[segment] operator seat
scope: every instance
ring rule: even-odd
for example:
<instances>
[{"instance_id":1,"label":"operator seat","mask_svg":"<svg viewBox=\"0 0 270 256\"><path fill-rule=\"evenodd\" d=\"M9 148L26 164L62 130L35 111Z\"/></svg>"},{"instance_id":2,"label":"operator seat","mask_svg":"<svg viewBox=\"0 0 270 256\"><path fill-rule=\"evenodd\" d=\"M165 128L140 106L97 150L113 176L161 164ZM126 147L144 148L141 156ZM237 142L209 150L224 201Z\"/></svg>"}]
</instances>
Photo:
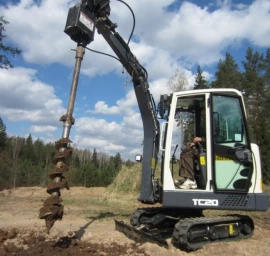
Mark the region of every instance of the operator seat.
<instances>
[{"instance_id":1,"label":"operator seat","mask_svg":"<svg viewBox=\"0 0 270 256\"><path fill-rule=\"evenodd\" d=\"M197 182L197 187L200 189L204 189L206 188L207 180L207 173L206 154L206 143L204 142L197 142L196 145L196 147L198 151L198 159L193 162L195 162L194 166L195 170L194 169L196 184Z\"/></svg>"}]
</instances>

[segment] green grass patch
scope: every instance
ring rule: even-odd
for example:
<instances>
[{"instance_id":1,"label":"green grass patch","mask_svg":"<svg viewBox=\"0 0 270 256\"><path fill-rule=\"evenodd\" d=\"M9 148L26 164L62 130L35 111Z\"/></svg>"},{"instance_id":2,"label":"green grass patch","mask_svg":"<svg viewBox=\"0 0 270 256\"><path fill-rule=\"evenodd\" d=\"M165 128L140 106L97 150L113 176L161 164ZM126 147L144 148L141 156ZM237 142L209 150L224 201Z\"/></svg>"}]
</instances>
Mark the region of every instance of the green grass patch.
<instances>
[{"instance_id":1,"label":"green grass patch","mask_svg":"<svg viewBox=\"0 0 270 256\"><path fill-rule=\"evenodd\" d=\"M111 199L105 197L102 199L85 200L84 209L83 208L82 213L86 218L95 219L93 220L98 219L100 220L110 218L115 218L123 220L124 219L129 219L130 213L138 207L134 201L125 198Z\"/></svg>"},{"instance_id":2,"label":"green grass patch","mask_svg":"<svg viewBox=\"0 0 270 256\"><path fill-rule=\"evenodd\" d=\"M64 204L62 205L73 205L77 202L76 201L75 199L64 199L62 203Z\"/></svg>"},{"instance_id":3,"label":"green grass patch","mask_svg":"<svg viewBox=\"0 0 270 256\"><path fill-rule=\"evenodd\" d=\"M110 186L108 186L107 191L111 194L117 194L134 193L138 193L140 188L141 180L141 164L136 164L130 168L125 167L124 165Z\"/></svg>"}]
</instances>

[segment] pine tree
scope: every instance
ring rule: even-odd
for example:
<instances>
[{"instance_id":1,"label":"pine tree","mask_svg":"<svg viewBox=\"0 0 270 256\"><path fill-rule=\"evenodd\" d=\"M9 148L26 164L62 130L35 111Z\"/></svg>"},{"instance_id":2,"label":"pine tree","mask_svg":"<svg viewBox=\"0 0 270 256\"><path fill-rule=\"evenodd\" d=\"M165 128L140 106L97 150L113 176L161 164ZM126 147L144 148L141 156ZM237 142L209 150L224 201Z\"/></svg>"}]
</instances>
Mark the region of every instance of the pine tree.
<instances>
[{"instance_id":1,"label":"pine tree","mask_svg":"<svg viewBox=\"0 0 270 256\"><path fill-rule=\"evenodd\" d=\"M261 158L262 159L263 171L264 176L263 177L265 182L270 182L270 110L269 106L270 102L270 48L268 48L267 51L265 61L265 77L264 75L265 83L265 100L262 107L263 107L265 116L264 131L265 136L264 139L263 148L261 148L261 151L263 155Z\"/></svg>"},{"instance_id":2,"label":"pine tree","mask_svg":"<svg viewBox=\"0 0 270 256\"><path fill-rule=\"evenodd\" d=\"M0 151L4 149L7 145L7 138L6 127L4 123L3 122L2 118L0 116Z\"/></svg>"},{"instance_id":3,"label":"pine tree","mask_svg":"<svg viewBox=\"0 0 270 256\"><path fill-rule=\"evenodd\" d=\"M94 149L92 157L92 162L95 167L98 167L98 163L97 152L95 148Z\"/></svg>"},{"instance_id":4,"label":"pine tree","mask_svg":"<svg viewBox=\"0 0 270 256\"><path fill-rule=\"evenodd\" d=\"M252 139L254 143L260 144L260 134L259 134L261 122L260 118L260 114L261 110L260 105L263 101L265 96L265 85L264 78L265 66L265 62L264 55L258 52L253 52L252 48L248 48L246 52L246 61L242 61L245 70L244 77L244 86L245 84L244 93L245 97L247 106L247 113L248 115Z\"/></svg>"},{"instance_id":5,"label":"pine tree","mask_svg":"<svg viewBox=\"0 0 270 256\"><path fill-rule=\"evenodd\" d=\"M195 79L195 84L193 89L195 90L196 89L205 89L209 88L208 84L205 78L202 74L203 72L199 64L197 67L197 73Z\"/></svg>"},{"instance_id":6,"label":"pine tree","mask_svg":"<svg viewBox=\"0 0 270 256\"><path fill-rule=\"evenodd\" d=\"M261 117L261 121L260 128L261 128L260 135L261 139L260 140L260 148L262 165L263 173L263 179L264 181L269 183L270 181L270 110L269 106L270 102L270 48L268 48L266 54L264 61L264 71L262 75L263 81L264 79L263 97L259 99L259 108L261 109L260 113Z\"/></svg>"},{"instance_id":7,"label":"pine tree","mask_svg":"<svg viewBox=\"0 0 270 256\"><path fill-rule=\"evenodd\" d=\"M120 153L117 153L114 158L113 160L115 169L118 171L120 170L122 166L122 162L121 155Z\"/></svg>"},{"instance_id":8,"label":"pine tree","mask_svg":"<svg viewBox=\"0 0 270 256\"><path fill-rule=\"evenodd\" d=\"M29 134L25 141L25 144L23 148L22 153L23 160L28 161L29 161L33 164L36 164L36 156L33 143L32 135L30 134Z\"/></svg>"},{"instance_id":9,"label":"pine tree","mask_svg":"<svg viewBox=\"0 0 270 256\"><path fill-rule=\"evenodd\" d=\"M41 139L37 139L33 144L33 149L36 161L36 164L42 167L46 166L45 165L45 158L44 143Z\"/></svg>"},{"instance_id":10,"label":"pine tree","mask_svg":"<svg viewBox=\"0 0 270 256\"><path fill-rule=\"evenodd\" d=\"M6 36L4 35L5 27L9 22L5 20L3 16L1 16L0 19L0 68L6 68L4 69L10 68L14 67L13 66L8 57L8 55L14 56L20 54L21 52L22 51L17 48L5 45L3 41Z\"/></svg>"},{"instance_id":11,"label":"pine tree","mask_svg":"<svg viewBox=\"0 0 270 256\"><path fill-rule=\"evenodd\" d=\"M242 88L242 75L240 71L238 70L238 66L233 57L228 53L226 53L225 60L220 60L218 64L217 70L215 73L216 80L211 83L211 87L214 88L233 88L241 90Z\"/></svg>"},{"instance_id":12,"label":"pine tree","mask_svg":"<svg viewBox=\"0 0 270 256\"><path fill-rule=\"evenodd\" d=\"M248 118L248 124L251 137L251 141L259 145L261 153L262 166L263 174L264 181L270 181L270 168L269 170L270 162L270 132L269 134L270 126L270 114L269 105L270 101L269 88L269 78L270 56L269 49L267 50L266 59L263 54L258 52L254 52L252 48L248 48L246 52L246 60L242 62L245 70L244 77L244 82L245 86L244 93Z\"/></svg>"},{"instance_id":13,"label":"pine tree","mask_svg":"<svg viewBox=\"0 0 270 256\"><path fill-rule=\"evenodd\" d=\"M10 187L11 181L12 172L10 166L11 166L10 161L7 150L8 144L8 140L6 132L6 127L4 123L3 122L2 118L0 118L0 191L3 189L8 188Z\"/></svg>"},{"instance_id":14,"label":"pine tree","mask_svg":"<svg viewBox=\"0 0 270 256\"><path fill-rule=\"evenodd\" d=\"M13 188L15 188L17 183L18 162L18 159L23 146L25 144L25 140L24 138L16 137L11 137L10 140L10 144L9 142L10 148L12 161L13 183Z\"/></svg>"}]
</instances>

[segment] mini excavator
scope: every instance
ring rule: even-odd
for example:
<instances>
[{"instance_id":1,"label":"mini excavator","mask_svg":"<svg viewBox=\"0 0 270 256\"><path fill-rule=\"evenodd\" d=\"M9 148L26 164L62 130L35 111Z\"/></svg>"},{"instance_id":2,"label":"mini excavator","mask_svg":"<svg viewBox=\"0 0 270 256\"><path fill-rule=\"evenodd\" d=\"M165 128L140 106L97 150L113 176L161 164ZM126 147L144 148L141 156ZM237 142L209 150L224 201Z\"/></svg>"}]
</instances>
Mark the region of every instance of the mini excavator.
<instances>
[{"instance_id":1,"label":"mini excavator","mask_svg":"<svg viewBox=\"0 0 270 256\"><path fill-rule=\"evenodd\" d=\"M110 21L110 0L83 0L69 10L64 32L77 43L76 54L76 60L67 112L60 120L63 124L63 131L62 138L54 144L58 152L53 160L55 168L48 172L53 182L46 187L50 197L45 200L39 217L45 221L48 232L57 220L61 220L63 215L63 208L60 190L68 187L67 181L62 174L68 170L67 158L72 152L69 136L74 121L72 117L81 63L88 44L92 42L96 31L102 35L130 76L133 83L134 89L142 119L144 136L142 155L137 155L135 159L142 163L140 194L138 200L147 206L135 210L130 217L130 224L115 220L116 229L136 240L153 241L167 247L166 239L170 237L175 246L185 250L196 250L209 243L221 241L231 241L251 237L254 231L254 223L248 215L233 214L215 217L204 217L202 213L207 209L236 211L266 211L269 206L269 195L262 192L262 183L260 155L258 146L250 142L243 98L241 93L234 89L209 89L184 91L161 95L159 104L156 105L149 90L148 75L146 70L132 53L128 44L132 33L127 44L116 30L117 24ZM175 182L174 161L176 153L180 155L185 143L196 136L201 136L204 129L206 141L196 144L198 156L194 163L194 169L197 185L197 189L181 189ZM156 169L159 154L162 169L157 178ZM126 5L131 11L135 20L132 9L123 1L117 0ZM203 109L205 113L204 122L200 114ZM152 206L158 204L157 208Z\"/></svg>"}]
</instances>

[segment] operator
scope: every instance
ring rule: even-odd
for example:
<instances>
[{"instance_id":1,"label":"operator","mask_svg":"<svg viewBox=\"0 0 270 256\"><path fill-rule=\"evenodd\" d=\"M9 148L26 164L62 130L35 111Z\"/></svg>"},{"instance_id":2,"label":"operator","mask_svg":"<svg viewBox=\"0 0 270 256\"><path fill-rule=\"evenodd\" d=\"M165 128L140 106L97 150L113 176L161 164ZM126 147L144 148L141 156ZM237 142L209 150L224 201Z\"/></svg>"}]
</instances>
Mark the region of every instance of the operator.
<instances>
[{"instance_id":1,"label":"operator","mask_svg":"<svg viewBox=\"0 0 270 256\"><path fill-rule=\"evenodd\" d=\"M195 189L197 188L197 184L195 178L195 160L198 160L198 151L195 145L197 142L201 142L205 141L205 137L195 137L192 143L189 143L189 148L185 151L187 152L181 153L179 162L180 162L179 176L180 176L185 179L179 182L181 183L175 184L177 185L182 189ZM200 119L201 133L203 135L205 135L205 109L202 109L201 112L201 121Z\"/></svg>"}]
</instances>

